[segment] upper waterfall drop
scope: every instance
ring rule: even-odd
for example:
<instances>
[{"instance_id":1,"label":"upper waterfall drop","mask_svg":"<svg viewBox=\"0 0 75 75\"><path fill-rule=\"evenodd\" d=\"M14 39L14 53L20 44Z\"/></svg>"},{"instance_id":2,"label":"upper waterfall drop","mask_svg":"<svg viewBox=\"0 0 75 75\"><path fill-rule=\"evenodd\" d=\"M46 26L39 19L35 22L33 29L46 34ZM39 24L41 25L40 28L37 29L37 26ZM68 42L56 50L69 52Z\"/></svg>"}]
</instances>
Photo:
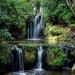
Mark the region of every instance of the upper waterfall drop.
<instances>
[{"instance_id":1,"label":"upper waterfall drop","mask_svg":"<svg viewBox=\"0 0 75 75\"><path fill-rule=\"evenodd\" d=\"M36 12L34 19L33 23L34 22L35 23L31 24L31 21L28 28L28 39L30 40L34 40L41 39L41 32L43 28L43 8L41 6L38 12L35 11L37 11L36 7L34 7L33 12L34 14Z\"/></svg>"}]
</instances>

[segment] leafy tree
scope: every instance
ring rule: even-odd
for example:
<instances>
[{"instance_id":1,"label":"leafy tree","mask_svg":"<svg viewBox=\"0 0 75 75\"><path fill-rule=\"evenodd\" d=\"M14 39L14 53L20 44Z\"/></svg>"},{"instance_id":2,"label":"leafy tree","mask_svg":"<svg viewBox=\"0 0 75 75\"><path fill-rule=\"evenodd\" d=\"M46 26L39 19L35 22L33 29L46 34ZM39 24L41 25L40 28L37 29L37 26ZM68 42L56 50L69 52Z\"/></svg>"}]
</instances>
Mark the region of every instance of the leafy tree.
<instances>
[{"instance_id":1,"label":"leafy tree","mask_svg":"<svg viewBox=\"0 0 75 75\"><path fill-rule=\"evenodd\" d=\"M73 19L75 8L75 1L73 0L60 0L62 1L58 0L1 0L0 3L0 29L3 29L7 27L8 29L9 30L10 30L9 28L13 27L11 26L15 27L13 26L17 27L20 32L19 31L19 35L18 33L15 35L18 35L18 38L20 34L20 36L24 37L26 34L26 23L29 17L29 16L33 16L34 15L33 13L33 9L35 6L38 11L41 5L43 8L43 12L45 21L47 22L51 22L55 24L55 23L58 24L56 23L62 24L66 24L66 25L68 24L75 23L74 19ZM12 33L15 33L15 30L13 30L14 32ZM8 31L10 32L12 31Z\"/></svg>"},{"instance_id":2,"label":"leafy tree","mask_svg":"<svg viewBox=\"0 0 75 75\"><path fill-rule=\"evenodd\" d=\"M53 21L54 23L57 22L61 22L65 24L69 24L73 22L71 22L72 20L72 18L73 14L69 7L68 6L66 2L66 0L60 0L62 1L58 0L44 0L46 1L42 0L42 4L44 7L44 12L46 19L48 22Z\"/></svg>"},{"instance_id":3,"label":"leafy tree","mask_svg":"<svg viewBox=\"0 0 75 75\"><path fill-rule=\"evenodd\" d=\"M20 28L21 33L19 35L23 36L22 35L24 36L26 33L25 29L26 25L26 22L28 18L32 13L32 3L27 1L28 0L15 0L17 1L13 0L2 0L0 4L0 7L1 11L0 9L1 14L0 21L1 19L1 24L0 22L1 26L0 24L1 28L8 27L8 30L13 24L13 26L17 26L18 28L19 30ZM8 21L9 21L9 22L8 23ZM14 32L15 32L15 31L14 30Z\"/></svg>"},{"instance_id":4,"label":"leafy tree","mask_svg":"<svg viewBox=\"0 0 75 75\"><path fill-rule=\"evenodd\" d=\"M9 23L10 17L4 12L0 11L0 29L5 29L3 28L7 27L8 23Z\"/></svg>"}]
</instances>

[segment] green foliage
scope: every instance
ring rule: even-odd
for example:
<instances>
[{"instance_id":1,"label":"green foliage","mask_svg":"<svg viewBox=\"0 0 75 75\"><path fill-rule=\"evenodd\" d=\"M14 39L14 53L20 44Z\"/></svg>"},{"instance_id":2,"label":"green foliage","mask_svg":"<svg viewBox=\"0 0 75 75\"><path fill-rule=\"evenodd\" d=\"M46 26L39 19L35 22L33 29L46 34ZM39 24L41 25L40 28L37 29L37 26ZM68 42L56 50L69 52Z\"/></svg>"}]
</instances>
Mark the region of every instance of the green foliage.
<instances>
[{"instance_id":1,"label":"green foliage","mask_svg":"<svg viewBox=\"0 0 75 75\"><path fill-rule=\"evenodd\" d=\"M6 12L2 12L0 9L0 29L5 29L3 28L7 27L8 24L10 19L8 15L7 16Z\"/></svg>"},{"instance_id":2,"label":"green foliage","mask_svg":"<svg viewBox=\"0 0 75 75\"><path fill-rule=\"evenodd\" d=\"M70 21L72 16L72 12L70 10L67 6L66 4L62 3L60 3L57 7L55 11L54 15L57 15L59 19L67 23L68 23L72 22Z\"/></svg>"},{"instance_id":3,"label":"green foliage","mask_svg":"<svg viewBox=\"0 0 75 75\"><path fill-rule=\"evenodd\" d=\"M47 56L47 61L48 65L53 66L60 66L64 64L64 61L65 55L63 50L57 47L53 47L55 48L48 49Z\"/></svg>"},{"instance_id":4,"label":"green foliage","mask_svg":"<svg viewBox=\"0 0 75 75\"><path fill-rule=\"evenodd\" d=\"M71 12L70 8L67 6L66 0L62 0L60 1L60 0L46 0L44 1L44 0L42 0L43 1L43 6L44 6L44 12L47 21L48 20L50 22L50 19L52 21L52 20L57 20L56 23L57 21L60 21L68 24L68 23L71 23L72 20L72 18L71 18L73 14L72 14L72 12ZM57 17L57 19L55 17ZM58 20L57 20L58 19Z\"/></svg>"},{"instance_id":5,"label":"green foliage","mask_svg":"<svg viewBox=\"0 0 75 75\"><path fill-rule=\"evenodd\" d=\"M11 51L9 46L2 44L0 44L0 64L4 64L5 65L10 63L10 55Z\"/></svg>"},{"instance_id":6,"label":"green foliage","mask_svg":"<svg viewBox=\"0 0 75 75\"><path fill-rule=\"evenodd\" d=\"M68 24L75 23L74 19L72 18L73 14L66 2L66 0L60 0L62 1L58 0L1 0L0 3L0 29L3 29L7 27L9 31L9 27L10 29L12 25L18 27L20 31L20 34L18 35L25 37L26 33L26 25L27 21L29 18L29 17L34 15L33 7L34 9L35 5L38 11L39 9L39 7L42 6L43 8L43 12L44 18L46 22L61 23L61 24L63 23ZM72 6L73 9L75 9L75 1ZM57 30L56 32L58 32Z\"/></svg>"},{"instance_id":7,"label":"green foliage","mask_svg":"<svg viewBox=\"0 0 75 75\"><path fill-rule=\"evenodd\" d=\"M4 30L0 30L0 40L7 40L5 41L13 40L14 39L8 31Z\"/></svg>"},{"instance_id":8,"label":"green foliage","mask_svg":"<svg viewBox=\"0 0 75 75\"><path fill-rule=\"evenodd\" d=\"M22 34L19 35L24 35L25 37L26 31L25 32L26 22L28 18L32 13L33 8L32 7L32 3L26 0L3 0L1 1L0 2L0 25L1 23L0 28L2 28L8 27L8 29L9 29L11 25L15 25L18 26L22 33ZM9 22L8 23L8 21L9 21ZM3 26L4 24L4 27Z\"/></svg>"},{"instance_id":9,"label":"green foliage","mask_svg":"<svg viewBox=\"0 0 75 75\"><path fill-rule=\"evenodd\" d=\"M0 3L0 29L3 29L8 26L11 20L9 15L8 14L8 7L9 7L6 1L7 0L1 0Z\"/></svg>"},{"instance_id":10,"label":"green foliage","mask_svg":"<svg viewBox=\"0 0 75 75\"><path fill-rule=\"evenodd\" d=\"M25 22L28 17L32 12L32 7L31 3L25 0L21 1L23 0L18 0L20 1L16 0L18 1L12 0L7 0L8 3L10 8L8 9L10 10L9 14L13 23L18 26L20 27L26 24L25 23Z\"/></svg>"},{"instance_id":11,"label":"green foliage","mask_svg":"<svg viewBox=\"0 0 75 75\"><path fill-rule=\"evenodd\" d=\"M33 5L34 6L39 10L41 4L41 0L31 0L31 2Z\"/></svg>"}]
</instances>

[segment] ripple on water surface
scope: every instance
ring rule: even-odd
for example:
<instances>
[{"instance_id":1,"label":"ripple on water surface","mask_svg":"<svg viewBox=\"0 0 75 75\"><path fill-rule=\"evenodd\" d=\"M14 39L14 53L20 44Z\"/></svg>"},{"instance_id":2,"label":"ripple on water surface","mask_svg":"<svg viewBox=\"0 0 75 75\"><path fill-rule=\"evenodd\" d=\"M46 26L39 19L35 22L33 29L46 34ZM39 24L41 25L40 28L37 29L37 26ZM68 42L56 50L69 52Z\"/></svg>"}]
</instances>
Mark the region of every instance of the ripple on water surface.
<instances>
[{"instance_id":1,"label":"ripple on water surface","mask_svg":"<svg viewBox=\"0 0 75 75\"><path fill-rule=\"evenodd\" d=\"M65 71L67 70L60 72L52 71L48 71L40 70L42 71L36 70L31 70L29 71L24 72L26 73L22 72L16 72L5 74L6 75L75 75L75 74L71 74L71 71Z\"/></svg>"}]
</instances>

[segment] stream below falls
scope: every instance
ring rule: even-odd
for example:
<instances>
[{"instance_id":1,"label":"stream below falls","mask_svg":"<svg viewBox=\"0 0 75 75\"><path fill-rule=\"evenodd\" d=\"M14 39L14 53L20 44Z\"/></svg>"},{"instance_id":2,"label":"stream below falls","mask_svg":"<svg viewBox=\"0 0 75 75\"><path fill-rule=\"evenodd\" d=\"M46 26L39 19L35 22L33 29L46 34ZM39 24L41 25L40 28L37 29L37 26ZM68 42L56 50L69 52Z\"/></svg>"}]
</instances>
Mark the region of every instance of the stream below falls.
<instances>
[{"instance_id":1,"label":"stream below falls","mask_svg":"<svg viewBox=\"0 0 75 75\"><path fill-rule=\"evenodd\" d=\"M72 74L71 71L67 70L61 71L62 72L52 71L47 71L41 70L43 71L33 70L27 70L29 71L25 71L25 73L21 72L16 72L4 74L5 75L75 75L75 74Z\"/></svg>"}]
</instances>

